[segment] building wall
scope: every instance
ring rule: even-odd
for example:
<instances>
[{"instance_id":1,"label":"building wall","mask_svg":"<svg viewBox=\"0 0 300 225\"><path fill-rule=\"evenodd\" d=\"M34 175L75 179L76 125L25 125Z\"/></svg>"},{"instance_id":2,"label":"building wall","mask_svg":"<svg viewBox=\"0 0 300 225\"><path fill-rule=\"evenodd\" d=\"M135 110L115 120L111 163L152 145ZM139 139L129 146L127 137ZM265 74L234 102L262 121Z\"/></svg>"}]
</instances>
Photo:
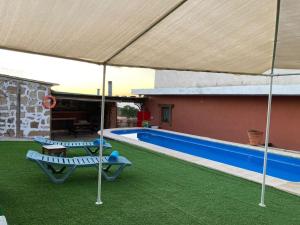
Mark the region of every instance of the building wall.
<instances>
[{"instance_id":1,"label":"building wall","mask_svg":"<svg viewBox=\"0 0 300 225\"><path fill-rule=\"evenodd\" d=\"M36 83L24 82L20 85L21 87L20 105L21 119L21 132L20 136L24 137L45 136L50 136L50 110L43 107L42 105L42 101L45 96L50 94L50 87Z\"/></svg>"},{"instance_id":2,"label":"building wall","mask_svg":"<svg viewBox=\"0 0 300 225\"><path fill-rule=\"evenodd\" d=\"M45 109L42 105L42 98L50 93L50 88L49 86L37 83L20 80L8 80L10 79L0 77L0 136L17 137L50 136L50 109Z\"/></svg>"},{"instance_id":3,"label":"building wall","mask_svg":"<svg viewBox=\"0 0 300 225\"><path fill-rule=\"evenodd\" d=\"M109 128L116 128L117 126L117 103L113 103L110 108L110 112L109 119L110 123Z\"/></svg>"},{"instance_id":4,"label":"building wall","mask_svg":"<svg viewBox=\"0 0 300 225\"><path fill-rule=\"evenodd\" d=\"M235 142L248 144L247 130L254 129L265 131L267 104L267 96L172 96L149 96L145 109L151 112L152 119L151 124L160 126L161 128L186 133ZM270 141L275 147L294 150L300 150L300 97L274 96L273 101L271 124L271 130ZM174 104L172 115L172 125L160 122L160 104Z\"/></svg>"},{"instance_id":5,"label":"building wall","mask_svg":"<svg viewBox=\"0 0 300 225\"><path fill-rule=\"evenodd\" d=\"M190 72L186 71L184 72L180 71L166 70L155 70L155 88L181 88L204 87L227 86L252 85L264 85L269 84L269 78L264 76L256 76L238 75L219 73L197 72ZM292 84L300 84L300 76L289 76L285 77L274 77L274 84L279 84L283 85ZM277 70L278 73L294 73L300 71L288 70Z\"/></svg>"},{"instance_id":6,"label":"building wall","mask_svg":"<svg viewBox=\"0 0 300 225\"><path fill-rule=\"evenodd\" d=\"M15 137L16 133L16 122L17 102L17 86L16 82L12 81L5 81L0 79L0 137L3 136L10 136Z\"/></svg>"}]
</instances>

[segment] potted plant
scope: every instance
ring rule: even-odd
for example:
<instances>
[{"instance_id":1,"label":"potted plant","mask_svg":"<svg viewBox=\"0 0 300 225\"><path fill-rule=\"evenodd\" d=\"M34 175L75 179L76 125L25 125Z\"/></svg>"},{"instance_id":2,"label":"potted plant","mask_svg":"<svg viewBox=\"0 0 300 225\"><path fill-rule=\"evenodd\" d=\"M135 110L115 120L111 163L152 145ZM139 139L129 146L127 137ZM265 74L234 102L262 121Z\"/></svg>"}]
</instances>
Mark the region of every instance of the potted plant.
<instances>
[{"instance_id":1,"label":"potted plant","mask_svg":"<svg viewBox=\"0 0 300 225\"><path fill-rule=\"evenodd\" d=\"M262 140L263 134L263 132L258 130L253 129L249 129L251 130L248 130L248 134L249 142L250 145L256 146L260 145Z\"/></svg>"}]
</instances>

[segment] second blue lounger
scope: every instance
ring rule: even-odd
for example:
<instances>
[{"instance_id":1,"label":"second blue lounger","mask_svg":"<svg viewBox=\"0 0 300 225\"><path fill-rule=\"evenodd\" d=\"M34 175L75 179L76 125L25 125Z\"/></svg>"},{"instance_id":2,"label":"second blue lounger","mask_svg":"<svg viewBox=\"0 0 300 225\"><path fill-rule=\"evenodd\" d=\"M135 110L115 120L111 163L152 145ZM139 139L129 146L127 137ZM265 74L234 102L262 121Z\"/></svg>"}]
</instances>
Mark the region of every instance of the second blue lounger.
<instances>
[{"instance_id":1,"label":"second blue lounger","mask_svg":"<svg viewBox=\"0 0 300 225\"><path fill-rule=\"evenodd\" d=\"M52 140L42 137L37 137L33 139L35 141L42 145L61 145L67 148L84 148L86 152L90 155L93 155L97 153L99 149L100 142L100 138L94 141L85 142L87 141L73 141L75 142L67 141L56 141ZM111 145L111 144L103 140L103 147L104 149L113 147Z\"/></svg>"},{"instance_id":2,"label":"second blue lounger","mask_svg":"<svg viewBox=\"0 0 300 225\"><path fill-rule=\"evenodd\" d=\"M99 156L86 156L69 158L65 157L60 157L45 155L30 149L27 153L26 158L33 161L37 163L52 182L57 183L63 183L74 171L78 167L94 167L98 168L99 160ZM113 181L120 175L124 168L131 165L131 162L126 158L122 156L118 156L117 160L109 160L109 156L103 156L102 159L102 166L103 164L102 174L105 179L109 181ZM118 168L114 172L110 173L110 168L115 166Z\"/></svg>"}]
</instances>

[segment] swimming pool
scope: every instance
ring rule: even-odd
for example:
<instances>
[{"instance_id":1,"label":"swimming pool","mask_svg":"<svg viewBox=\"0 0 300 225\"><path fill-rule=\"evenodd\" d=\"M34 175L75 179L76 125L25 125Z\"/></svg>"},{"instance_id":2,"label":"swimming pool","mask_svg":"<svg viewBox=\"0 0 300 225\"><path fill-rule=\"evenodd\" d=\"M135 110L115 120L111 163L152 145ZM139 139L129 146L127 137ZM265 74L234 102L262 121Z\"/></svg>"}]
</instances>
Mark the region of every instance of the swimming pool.
<instances>
[{"instance_id":1,"label":"swimming pool","mask_svg":"<svg viewBox=\"0 0 300 225\"><path fill-rule=\"evenodd\" d=\"M264 153L261 151L249 148L202 139L166 132L160 130L144 129L125 129L117 130L111 131L111 133L123 136L170 149L176 151L203 158L226 164L259 173L262 173L263 167L263 161ZM267 175L292 182L300 182L300 159L272 153L268 153L268 162Z\"/></svg>"}]
</instances>

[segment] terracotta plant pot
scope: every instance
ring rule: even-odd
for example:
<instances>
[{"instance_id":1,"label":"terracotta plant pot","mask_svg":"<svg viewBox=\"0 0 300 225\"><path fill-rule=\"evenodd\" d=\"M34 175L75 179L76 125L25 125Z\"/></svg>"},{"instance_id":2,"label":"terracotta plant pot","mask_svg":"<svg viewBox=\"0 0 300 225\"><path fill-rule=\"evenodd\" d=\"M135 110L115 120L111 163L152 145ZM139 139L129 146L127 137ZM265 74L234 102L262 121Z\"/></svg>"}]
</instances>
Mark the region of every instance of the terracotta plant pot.
<instances>
[{"instance_id":1,"label":"terracotta plant pot","mask_svg":"<svg viewBox=\"0 0 300 225\"><path fill-rule=\"evenodd\" d=\"M256 130L248 130L249 144L255 146L256 146L260 145L262 140L263 134L263 132Z\"/></svg>"}]
</instances>

